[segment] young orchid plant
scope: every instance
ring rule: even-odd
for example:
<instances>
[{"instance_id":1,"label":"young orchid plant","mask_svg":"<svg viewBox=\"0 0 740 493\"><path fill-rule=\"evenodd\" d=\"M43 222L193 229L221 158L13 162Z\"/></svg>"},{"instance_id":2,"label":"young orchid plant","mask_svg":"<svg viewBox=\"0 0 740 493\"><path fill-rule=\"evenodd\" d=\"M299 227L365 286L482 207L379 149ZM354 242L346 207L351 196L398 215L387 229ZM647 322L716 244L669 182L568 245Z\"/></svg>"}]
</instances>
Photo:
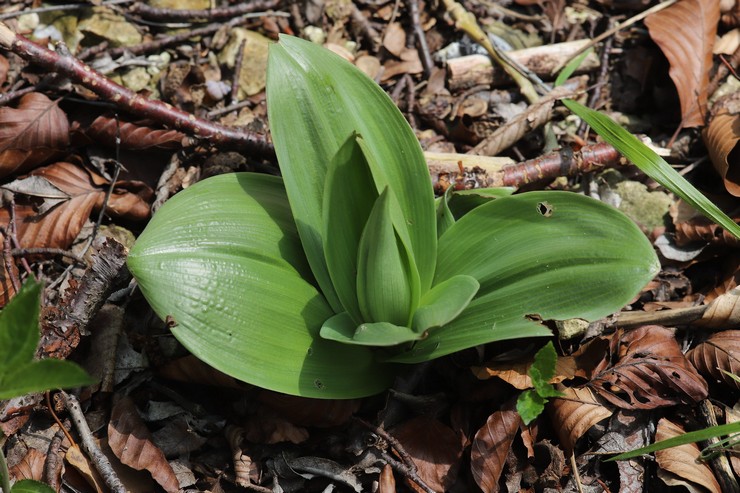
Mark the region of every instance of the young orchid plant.
<instances>
[{"instance_id":1,"label":"young orchid plant","mask_svg":"<svg viewBox=\"0 0 740 493\"><path fill-rule=\"evenodd\" d=\"M515 194L475 191L475 206L449 195L435 200L422 150L405 119L383 90L353 66L322 47L283 35L270 49L267 85L268 117L283 178L251 173L227 174L207 179L174 196L155 215L130 253L128 266L157 315L174 319L173 335L190 351L208 364L236 378L264 388L307 397L351 398L375 394L389 387L402 364L422 362L485 343L551 334L541 320L579 318L594 320L619 310L659 271L659 262L648 240L630 220L614 208L575 193L550 191Z\"/></svg>"}]
</instances>

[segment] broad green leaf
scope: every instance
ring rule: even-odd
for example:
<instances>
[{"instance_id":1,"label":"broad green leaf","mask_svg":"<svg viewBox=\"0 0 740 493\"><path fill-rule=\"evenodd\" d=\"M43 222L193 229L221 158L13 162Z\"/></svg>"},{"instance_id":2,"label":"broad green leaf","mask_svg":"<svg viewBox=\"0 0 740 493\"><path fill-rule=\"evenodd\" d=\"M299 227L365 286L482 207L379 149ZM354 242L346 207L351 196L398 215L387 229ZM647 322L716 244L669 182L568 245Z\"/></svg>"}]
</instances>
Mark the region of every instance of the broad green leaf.
<instances>
[{"instance_id":1,"label":"broad green leaf","mask_svg":"<svg viewBox=\"0 0 740 493\"><path fill-rule=\"evenodd\" d=\"M55 493L55 490L46 484L38 481L27 479L17 481L12 487L11 493Z\"/></svg>"},{"instance_id":2,"label":"broad green leaf","mask_svg":"<svg viewBox=\"0 0 740 493\"><path fill-rule=\"evenodd\" d=\"M353 132L362 136L368 158L378 165L382 176L376 176L376 188L380 191L385 183L399 201L409 233L413 258L418 266L422 293L431 287L436 255L436 230L433 196L425 160L412 130L390 98L371 80L355 67L329 51L298 38L282 35L279 43L270 46L267 80L268 111L272 134L286 189L295 214L295 218L309 262L323 293L336 312L343 311L332 286L325 261L322 234L322 209L326 170L337 151Z\"/></svg>"},{"instance_id":3,"label":"broad green leaf","mask_svg":"<svg viewBox=\"0 0 740 493\"><path fill-rule=\"evenodd\" d=\"M450 227L454 224L455 220L448 205L449 199L451 195L452 187L449 187L442 196L435 199L436 203L437 223L437 235L439 237Z\"/></svg>"},{"instance_id":4,"label":"broad green leaf","mask_svg":"<svg viewBox=\"0 0 740 493\"><path fill-rule=\"evenodd\" d=\"M529 371L534 387L539 391L540 387L551 385L547 382L555 376L557 357L557 353L551 341L550 341L535 354L534 361Z\"/></svg>"},{"instance_id":5,"label":"broad green leaf","mask_svg":"<svg viewBox=\"0 0 740 493\"><path fill-rule=\"evenodd\" d=\"M610 144L646 174L669 190L679 196L699 211L740 239L740 227L676 171L670 165L636 137L623 128L606 115L586 107L572 100L564 99L563 102L570 110L589 124L606 142Z\"/></svg>"},{"instance_id":6,"label":"broad green leaf","mask_svg":"<svg viewBox=\"0 0 740 493\"><path fill-rule=\"evenodd\" d=\"M362 150L357 141L362 137L353 134L339 150L333 159L327 171L323 209L323 232L325 256L329 273L339 300L344 308L354 320L355 326L363 321L357 299L357 254L361 236L371 210L378 197L370 171Z\"/></svg>"},{"instance_id":7,"label":"broad green leaf","mask_svg":"<svg viewBox=\"0 0 740 493\"><path fill-rule=\"evenodd\" d=\"M661 450L681 445L710 439L735 433L740 433L740 421L726 424L709 427L704 429L686 433L682 435L660 441L644 447L609 458L607 461L624 460Z\"/></svg>"},{"instance_id":8,"label":"broad green leaf","mask_svg":"<svg viewBox=\"0 0 740 493\"><path fill-rule=\"evenodd\" d=\"M551 335L550 331L533 319L600 318L619 310L658 272L660 265L650 243L635 225L619 211L592 199L569 192L531 192L498 199L474 209L455 223L440 240L435 285L460 274L476 278L481 286L476 296L462 314L445 326L431 332L428 338L416 344L412 350L392 359L401 362L415 362L427 360L480 344L509 339Z\"/></svg>"},{"instance_id":9,"label":"broad green leaf","mask_svg":"<svg viewBox=\"0 0 740 493\"><path fill-rule=\"evenodd\" d=\"M429 329L447 324L460 314L468 305L479 289L479 283L474 277L459 275L446 280L435 286L425 294L413 316L412 327L415 332L422 333Z\"/></svg>"},{"instance_id":10,"label":"broad green leaf","mask_svg":"<svg viewBox=\"0 0 740 493\"><path fill-rule=\"evenodd\" d=\"M13 368L18 365L27 363L33 359L39 339L39 322L40 299L42 287L40 283L30 281L25 283L16 295L0 313L0 371Z\"/></svg>"},{"instance_id":11,"label":"broad green leaf","mask_svg":"<svg viewBox=\"0 0 740 493\"><path fill-rule=\"evenodd\" d=\"M342 345L319 338L320 326L334 313L317 289L301 275L306 273L306 264L281 180L270 176L247 173L238 173L209 178L176 195L157 212L130 252L128 264L143 293L156 313L163 318L170 316L177 325L171 330L176 338L196 356L212 366L238 379L266 388L290 394L322 398L350 398L374 394L386 388L392 380L391 368L376 364L369 349Z\"/></svg>"},{"instance_id":12,"label":"broad green leaf","mask_svg":"<svg viewBox=\"0 0 740 493\"><path fill-rule=\"evenodd\" d=\"M342 312L331 317L324 322L320 330L320 336L325 339L338 342L352 344L352 338L358 325L347 312Z\"/></svg>"},{"instance_id":13,"label":"broad green leaf","mask_svg":"<svg viewBox=\"0 0 740 493\"><path fill-rule=\"evenodd\" d=\"M384 322L355 324L352 319L347 313L343 312L327 320L321 328L320 334L322 338L347 344L380 347L388 347L421 339L424 335L415 332L408 328Z\"/></svg>"},{"instance_id":14,"label":"broad green leaf","mask_svg":"<svg viewBox=\"0 0 740 493\"><path fill-rule=\"evenodd\" d=\"M16 397L35 392L42 392L52 389L78 387L91 384L95 382L82 368L72 362L55 359L42 359L21 364L0 374L0 399Z\"/></svg>"},{"instance_id":15,"label":"broad green leaf","mask_svg":"<svg viewBox=\"0 0 740 493\"><path fill-rule=\"evenodd\" d=\"M386 188L376 201L363 231L358 250L357 275L357 292L360 310L365 321L372 322L386 322L401 326L408 324L410 318L413 301L411 267L404 246L397 236L391 217L390 204L390 191Z\"/></svg>"},{"instance_id":16,"label":"broad green leaf","mask_svg":"<svg viewBox=\"0 0 740 493\"><path fill-rule=\"evenodd\" d=\"M501 187L499 188L488 188L464 190L452 192L449 202L449 206L454 218L457 220L472 210L478 207L498 198L511 195L516 189L508 187Z\"/></svg>"},{"instance_id":17,"label":"broad green leaf","mask_svg":"<svg viewBox=\"0 0 740 493\"><path fill-rule=\"evenodd\" d=\"M547 401L534 390L525 390L518 397L516 405L516 409L525 425L528 425L536 419L544 410L544 406Z\"/></svg>"},{"instance_id":18,"label":"broad green leaf","mask_svg":"<svg viewBox=\"0 0 740 493\"><path fill-rule=\"evenodd\" d=\"M421 339L424 335L415 332L408 327L400 326L385 322L377 322L375 323L364 323L358 326L353 337L354 343L378 347L388 347Z\"/></svg>"}]
</instances>

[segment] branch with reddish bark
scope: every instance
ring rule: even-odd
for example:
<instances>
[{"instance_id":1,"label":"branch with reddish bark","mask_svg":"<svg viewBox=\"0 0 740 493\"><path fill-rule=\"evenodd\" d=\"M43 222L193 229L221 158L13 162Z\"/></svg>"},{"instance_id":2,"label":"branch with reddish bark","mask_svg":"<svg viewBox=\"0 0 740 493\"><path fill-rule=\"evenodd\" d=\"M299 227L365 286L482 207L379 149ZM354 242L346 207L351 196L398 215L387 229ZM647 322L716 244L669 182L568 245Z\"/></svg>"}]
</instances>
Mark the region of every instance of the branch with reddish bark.
<instances>
[{"instance_id":1,"label":"branch with reddish bark","mask_svg":"<svg viewBox=\"0 0 740 493\"><path fill-rule=\"evenodd\" d=\"M4 24L0 22L0 47L7 49L24 59L51 72L55 72L64 76L92 91L106 101L115 104L119 109L189 134L198 139L204 139L216 146L249 152L263 158L274 160L274 148L265 136L239 129L231 128L198 118L193 115L173 107L161 101L149 99L113 82L74 57L57 53L39 45L12 31Z\"/></svg>"},{"instance_id":2,"label":"branch with reddish bark","mask_svg":"<svg viewBox=\"0 0 740 493\"><path fill-rule=\"evenodd\" d=\"M610 144L601 143L583 147L578 152L568 147L552 153L518 163L499 164L495 163L488 164L486 160L497 159L470 155L436 155L426 154L435 193L441 194L450 186L454 186L456 190L497 187L520 187L527 184L556 178L562 176L571 176L596 170L623 164L622 156Z\"/></svg>"},{"instance_id":3,"label":"branch with reddish bark","mask_svg":"<svg viewBox=\"0 0 740 493\"><path fill-rule=\"evenodd\" d=\"M252 0L250 1L228 6L202 10L159 8L152 7L144 3L138 2L133 5L129 8L129 13L151 20L186 21L191 21L195 19L206 19L210 20L227 19L245 14L275 9L279 6L282 0Z\"/></svg>"}]
</instances>

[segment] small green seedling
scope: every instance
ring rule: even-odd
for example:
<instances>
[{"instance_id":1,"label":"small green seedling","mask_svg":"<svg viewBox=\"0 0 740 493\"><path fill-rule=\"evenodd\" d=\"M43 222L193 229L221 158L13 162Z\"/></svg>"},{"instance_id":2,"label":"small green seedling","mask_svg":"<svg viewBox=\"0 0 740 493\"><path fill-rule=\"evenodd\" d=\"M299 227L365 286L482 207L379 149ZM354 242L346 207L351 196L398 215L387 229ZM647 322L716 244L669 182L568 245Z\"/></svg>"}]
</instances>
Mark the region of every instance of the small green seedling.
<instances>
[{"instance_id":1,"label":"small green seedling","mask_svg":"<svg viewBox=\"0 0 740 493\"><path fill-rule=\"evenodd\" d=\"M249 173L224 175L204 180L172 198L154 216L130 253L128 265L157 315L177 322L171 331L188 350L212 366L242 381L285 393L322 398L351 398L375 394L389 387L401 364L425 361L488 342L552 335L538 320L577 318L598 319L622 308L657 272L660 264L649 242L634 224L618 210L586 197L569 192L491 193L434 199L427 166L415 135L395 105L377 85L349 63L321 47L293 37L283 36L270 49L267 85L268 115L283 178Z\"/></svg>"},{"instance_id":2,"label":"small green seedling","mask_svg":"<svg viewBox=\"0 0 740 493\"><path fill-rule=\"evenodd\" d=\"M557 359L557 354L551 340L535 354L534 361L528 372L534 388L522 392L518 398L516 408L525 425L527 425L533 421L544 411L544 407L549 398L562 396L563 394L555 389L549 382L555 375Z\"/></svg>"},{"instance_id":3,"label":"small green seedling","mask_svg":"<svg viewBox=\"0 0 740 493\"><path fill-rule=\"evenodd\" d=\"M82 368L71 362L54 359L35 360L34 356L39 340L39 314L42 285L36 282L28 281L0 313L0 399L19 397L32 392L40 392L58 388L75 387L92 384L93 380ZM2 448L0 448L0 486L5 493L54 493L48 485L32 480L22 480L15 483L11 489L9 482L9 474Z\"/></svg>"}]
</instances>

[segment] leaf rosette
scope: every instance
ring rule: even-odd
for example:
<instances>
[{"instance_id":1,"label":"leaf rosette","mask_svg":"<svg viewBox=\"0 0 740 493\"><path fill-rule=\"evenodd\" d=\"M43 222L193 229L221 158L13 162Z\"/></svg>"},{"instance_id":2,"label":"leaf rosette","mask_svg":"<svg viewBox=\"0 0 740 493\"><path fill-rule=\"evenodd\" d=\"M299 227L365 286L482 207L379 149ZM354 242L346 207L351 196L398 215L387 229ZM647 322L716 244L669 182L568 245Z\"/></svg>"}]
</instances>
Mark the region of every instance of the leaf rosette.
<instances>
[{"instance_id":1,"label":"leaf rosette","mask_svg":"<svg viewBox=\"0 0 740 493\"><path fill-rule=\"evenodd\" d=\"M434 198L425 159L413 131L382 89L351 65L325 49L294 37L284 36L270 48L267 85L268 117L283 178L247 173L211 177L176 195L158 211L131 251L128 264L156 314L176 320L172 333L196 356L233 377L280 392L320 398L350 398L374 394L388 388L400 364L425 361L480 344L516 338L551 335L549 330L535 319L600 318L622 308L655 274L660 266L649 242L634 224L617 210L587 197L565 192L533 192L514 195L497 191L480 191L461 200Z\"/></svg>"}]
</instances>

